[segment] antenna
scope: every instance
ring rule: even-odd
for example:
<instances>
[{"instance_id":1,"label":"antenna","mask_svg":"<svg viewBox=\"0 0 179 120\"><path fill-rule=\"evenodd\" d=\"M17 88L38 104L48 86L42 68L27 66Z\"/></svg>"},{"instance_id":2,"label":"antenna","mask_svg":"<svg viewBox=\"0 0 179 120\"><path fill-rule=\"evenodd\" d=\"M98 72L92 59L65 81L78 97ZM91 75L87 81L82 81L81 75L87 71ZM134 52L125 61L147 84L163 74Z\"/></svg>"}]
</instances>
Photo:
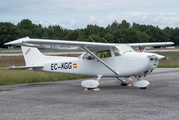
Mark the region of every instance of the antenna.
<instances>
[{"instance_id":1,"label":"antenna","mask_svg":"<svg viewBox=\"0 0 179 120\"><path fill-rule=\"evenodd\" d=\"M102 39L107 43L108 43L103 37Z\"/></svg>"},{"instance_id":2,"label":"antenna","mask_svg":"<svg viewBox=\"0 0 179 120\"><path fill-rule=\"evenodd\" d=\"M90 36L89 37L93 42L95 42Z\"/></svg>"}]
</instances>

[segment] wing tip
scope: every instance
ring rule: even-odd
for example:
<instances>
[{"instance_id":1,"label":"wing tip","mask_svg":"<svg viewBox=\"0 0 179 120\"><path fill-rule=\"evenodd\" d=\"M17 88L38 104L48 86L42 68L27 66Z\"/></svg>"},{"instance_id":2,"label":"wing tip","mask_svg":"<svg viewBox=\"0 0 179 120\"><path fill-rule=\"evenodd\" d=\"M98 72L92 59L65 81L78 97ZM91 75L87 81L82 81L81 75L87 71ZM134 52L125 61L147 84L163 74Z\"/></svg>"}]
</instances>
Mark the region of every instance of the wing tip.
<instances>
[{"instance_id":1,"label":"wing tip","mask_svg":"<svg viewBox=\"0 0 179 120\"><path fill-rule=\"evenodd\" d=\"M27 40L31 39L27 36L26 37L17 39L6 43L3 45L16 45L20 44L24 42L23 40L27 39L25 40Z\"/></svg>"}]
</instances>

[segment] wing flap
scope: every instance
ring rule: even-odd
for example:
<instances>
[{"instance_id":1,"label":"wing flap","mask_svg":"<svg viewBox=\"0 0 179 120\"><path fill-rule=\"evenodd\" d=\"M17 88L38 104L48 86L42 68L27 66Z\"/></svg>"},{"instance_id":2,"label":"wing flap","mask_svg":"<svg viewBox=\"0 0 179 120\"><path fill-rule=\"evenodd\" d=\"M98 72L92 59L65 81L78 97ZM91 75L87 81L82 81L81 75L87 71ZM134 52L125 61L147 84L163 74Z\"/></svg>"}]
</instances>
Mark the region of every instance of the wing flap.
<instances>
[{"instance_id":1,"label":"wing flap","mask_svg":"<svg viewBox=\"0 0 179 120\"><path fill-rule=\"evenodd\" d=\"M42 65L36 65L34 66L17 66L19 67L11 66L6 69L7 70L25 70L31 68L40 68L44 66Z\"/></svg>"}]
</instances>

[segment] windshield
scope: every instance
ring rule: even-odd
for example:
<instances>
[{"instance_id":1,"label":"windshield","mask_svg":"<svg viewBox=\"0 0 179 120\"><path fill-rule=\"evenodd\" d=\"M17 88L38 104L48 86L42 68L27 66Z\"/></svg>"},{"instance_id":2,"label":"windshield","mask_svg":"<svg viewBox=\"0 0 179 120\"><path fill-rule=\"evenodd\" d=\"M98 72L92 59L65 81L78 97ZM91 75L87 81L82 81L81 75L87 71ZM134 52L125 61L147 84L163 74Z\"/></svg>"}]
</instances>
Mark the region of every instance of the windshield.
<instances>
[{"instance_id":1,"label":"windshield","mask_svg":"<svg viewBox=\"0 0 179 120\"><path fill-rule=\"evenodd\" d=\"M121 45L117 45L115 46L119 49L119 53L122 54L126 53L127 52L136 52L133 50L134 49L129 46L130 45L124 44L119 44Z\"/></svg>"}]
</instances>

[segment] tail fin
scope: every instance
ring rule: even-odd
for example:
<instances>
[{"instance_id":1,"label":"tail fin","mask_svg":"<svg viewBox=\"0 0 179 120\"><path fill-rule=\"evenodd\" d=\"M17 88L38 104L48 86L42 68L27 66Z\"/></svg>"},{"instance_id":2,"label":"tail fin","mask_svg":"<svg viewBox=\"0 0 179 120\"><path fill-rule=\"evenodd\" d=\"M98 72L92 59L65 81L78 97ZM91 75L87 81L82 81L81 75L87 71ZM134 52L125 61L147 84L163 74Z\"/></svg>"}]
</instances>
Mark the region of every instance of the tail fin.
<instances>
[{"instance_id":1,"label":"tail fin","mask_svg":"<svg viewBox=\"0 0 179 120\"><path fill-rule=\"evenodd\" d=\"M26 66L32 66L42 64L42 62L45 56L36 48L32 47L29 47L21 46L23 54L26 64Z\"/></svg>"}]
</instances>

